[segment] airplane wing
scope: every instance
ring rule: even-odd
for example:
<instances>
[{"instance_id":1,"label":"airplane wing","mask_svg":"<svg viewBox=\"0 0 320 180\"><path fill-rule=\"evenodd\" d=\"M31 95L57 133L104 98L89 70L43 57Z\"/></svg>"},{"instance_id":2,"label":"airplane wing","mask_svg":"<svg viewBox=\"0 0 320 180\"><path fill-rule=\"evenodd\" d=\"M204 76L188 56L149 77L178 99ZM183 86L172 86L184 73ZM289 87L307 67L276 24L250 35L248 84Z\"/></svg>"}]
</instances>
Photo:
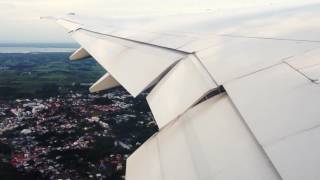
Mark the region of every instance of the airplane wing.
<instances>
[{"instance_id":1,"label":"airplane wing","mask_svg":"<svg viewBox=\"0 0 320 180\"><path fill-rule=\"evenodd\" d=\"M108 73L99 80L89 89L93 92L121 85L134 97L148 88L152 89L147 99L160 131L154 135L127 159L126 180L228 180L233 179L258 180L314 180L320 178L320 154L320 128L320 89L319 85L320 69L320 4L315 3L289 7L264 8L247 11L223 13L203 13L169 17L135 27L118 27L93 18L86 18L73 14L54 19L67 29L69 33L81 46L69 59L77 60L92 56Z\"/></svg>"}]
</instances>

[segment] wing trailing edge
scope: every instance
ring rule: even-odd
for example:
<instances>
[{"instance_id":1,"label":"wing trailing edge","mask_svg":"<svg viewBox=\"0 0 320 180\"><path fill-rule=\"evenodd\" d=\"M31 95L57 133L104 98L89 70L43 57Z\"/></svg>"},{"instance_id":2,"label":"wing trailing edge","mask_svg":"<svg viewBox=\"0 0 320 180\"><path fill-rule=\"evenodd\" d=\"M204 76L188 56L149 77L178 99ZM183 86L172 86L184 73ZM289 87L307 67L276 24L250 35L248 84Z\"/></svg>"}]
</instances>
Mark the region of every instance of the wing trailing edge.
<instances>
[{"instance_id":1,"label":"wing trailing edge","mask_svg":"<svg viewBox=\"0 0 320 180\"><path fill-rule=\"evenodd\" d=\"M184 59L179 62L161 79L159 83L155 86L147 97L148 103L157 122L158 127L161 128L182 114L191 107L212 90L218 87L196 57L193 55L189 55Z\"/></svg>"},{"instance_id":2,"label":"wing trailing edge","mask_svg":"<svg viewBox=\"0 0 320 180\"><path fill-rule=\"evenodd\" d=\"M211 98L199 104L174 121L154 135L130 156L127 161L126 180L202 180L206 179L233 180L237 179L254 180L282 180L264 152L247 127L241 116L233 104L228 95L224 93Z\"/></svg>"}]
</instances>

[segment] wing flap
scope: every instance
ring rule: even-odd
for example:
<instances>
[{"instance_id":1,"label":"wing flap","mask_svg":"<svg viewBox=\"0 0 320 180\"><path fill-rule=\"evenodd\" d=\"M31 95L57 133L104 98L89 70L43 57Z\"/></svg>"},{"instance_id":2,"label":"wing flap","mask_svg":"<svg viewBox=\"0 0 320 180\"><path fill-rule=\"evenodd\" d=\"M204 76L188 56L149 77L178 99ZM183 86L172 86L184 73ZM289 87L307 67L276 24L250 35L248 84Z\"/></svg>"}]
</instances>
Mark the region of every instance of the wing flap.
<instances>
[{"instance_id":1,"label":"wing flap","mask_svg":"<svg viewBox=\"0 0 320 180\"><path fill-rule=\"evenodd\" d=\"M175 119L182 114L189 108L200 100L204 96L209 92L217 87L217 86L206 71L199 62L197 58L191 55L178 63L155 87L147 97L148 103L151 109L159 128L163 127L171 121Z\"/></svg>"},{"instance_id":2,"label":"wing flap","mask_svg":"<svg viewBox=\"0 0 320 180\"><path fill-rule=\"evenodd\" d=\"M283 178L297 180L302 178L313 179L319 176L319 172L316 168L320 163L319 159L310 160L313 154L315 158L320 146L320 143L315 141L315 138L319 136L320 114L319 108L320 104L320 93L319 95L320 86L314 83L290 66L284 63L278 65L225 84L225 88L240 113L258 141L260 143ZM306 147L301 147L301 145L306 145ZM310 139L306 139L309 135Z\"/></svg>"},{"instance_id":3,"label":"wing flap","mask_svg":"<svg viewBox=\"0 0 320 180\"><path fill-rule=\"evenodd\" d=\"M217 46L198 52L197 54L204 65L208 70L212 76L217 82L220 85L232 80L248 75L255 72L282 62L287 59L304 53L311 50L319 47L319 43L300 42L294 41L290 41L266 39L242 38L237 38L231 41L227 41Z\"/></svg>"},{"instance_id":4,"label":"wing flap","mask_svg":"<svg viewBox=\"0 0 320 180\"><path fill-rule=\"evenodd\" d=\"M222 94L212 98L192 108L178 119L162 129L157 134L152 137L127 159L128 165L126 179L131 180L148 180L152 179L171 180L175 180L179 179L188 180L219 179L223 180L228 179L248 179L271 180L279 180L281 179L261 148L252 135L241 117L226 94ZM155 177L149 178L149 164L150 170ZM137 168L144 168L144 170L134 171ZM153 164L157 161L158 165Z\"/></svg>"},{"instance_id":5,"label":"wing flap","mask_svg":"<svg viewBox=\"0 0 320 180\"><path fill-rule=\"evenodd\" d=\"M300 70L303 69L308 68L319 65L320 63L320 57L319 59L320 53L320 49L318 48L313 50L312 50L302 54L295 57L290 58L285 61L295 68Z\"/></svg>"},{"instance_id":6,"label":"wing flap","mask_svg":"<svg viewBox=\"0 0 320 180\"><path fill-rule=\"evenodd\" d=\"M311 51L310 51L295 57L286 60L287 63L295 69L307 77L312 81L316 83L319 83L320 77L320 57L319 59L320 53L320 49L315 49Z\"/></svg>"}]
</instances>

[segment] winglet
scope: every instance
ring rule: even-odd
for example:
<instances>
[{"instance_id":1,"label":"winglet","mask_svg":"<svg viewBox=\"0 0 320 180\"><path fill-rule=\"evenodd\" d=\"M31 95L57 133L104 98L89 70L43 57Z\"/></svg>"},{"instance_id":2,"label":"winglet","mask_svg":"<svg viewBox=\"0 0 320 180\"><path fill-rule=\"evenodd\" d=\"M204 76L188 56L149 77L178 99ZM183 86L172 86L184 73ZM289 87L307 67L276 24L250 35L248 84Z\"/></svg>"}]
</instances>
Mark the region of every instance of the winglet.
<instances>
[{"instance_id":1,"label":"winglet","mask_svg":"<svg viewBox=\"0 0 320 180\"><path fill-rule=\"evenodd\" d=\"M102 77L95 83L91 86L89 90L90 90L91 93L100 91L110 89L114 87L120 86L120 84L108 73L107 73Z\"/></svg>"}]
</instances>

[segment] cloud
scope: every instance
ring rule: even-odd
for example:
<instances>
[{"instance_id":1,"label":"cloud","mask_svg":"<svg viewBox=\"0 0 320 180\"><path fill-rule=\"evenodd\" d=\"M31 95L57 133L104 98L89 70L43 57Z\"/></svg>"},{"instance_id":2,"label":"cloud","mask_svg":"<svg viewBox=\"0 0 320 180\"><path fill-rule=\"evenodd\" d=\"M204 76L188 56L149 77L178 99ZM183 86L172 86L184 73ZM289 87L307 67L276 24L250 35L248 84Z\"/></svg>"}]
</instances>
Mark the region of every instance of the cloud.
<instances>
[{"instance_id":1,"label":"cloud","mask_svg":"<svg viewBox=\"0 0 320 180\"><path fill-rule=\"evenodd\" d=\"M11 9L15 9L16 8L14 4L0 2L0 9L5 9L6 10Z\"/></svg>"},{"instance_id":2,"label":"cloud","mask_svg":"<svg viewBox=\"0 0 320 180\"><path fill-rule=\"evenodd\" d=\"M0 32L0 41L4 39L8 40L17 41L21 40L26 41L45 41L62 41L66 39L71 42L62 31L57 29L55 24L46 22L40 20L39 17L52 15L55 16L61 15L70 12L74 12L78 14L103 17L106 16L110 17L117 16L150 16L177 13L196 12L203 11L207 9L228 8L233 8L253 6L264 4L284 2L290 2L290 4L297 0L267 0L238 0L163 0L102 0L1 0L0 5L0 21L1 25Z\"/></svg>"},{"instance_id":3,"label":"cloud","mask_svg":"<svg viewBox=\"0 0 320 180\"><path fill-rule=\"evenodd\" d=\"M14 4L5 2L0 2L0 14L4 14L10 11L12 11L16 9L16 6Z\"/></svg>"}]
</instances>

